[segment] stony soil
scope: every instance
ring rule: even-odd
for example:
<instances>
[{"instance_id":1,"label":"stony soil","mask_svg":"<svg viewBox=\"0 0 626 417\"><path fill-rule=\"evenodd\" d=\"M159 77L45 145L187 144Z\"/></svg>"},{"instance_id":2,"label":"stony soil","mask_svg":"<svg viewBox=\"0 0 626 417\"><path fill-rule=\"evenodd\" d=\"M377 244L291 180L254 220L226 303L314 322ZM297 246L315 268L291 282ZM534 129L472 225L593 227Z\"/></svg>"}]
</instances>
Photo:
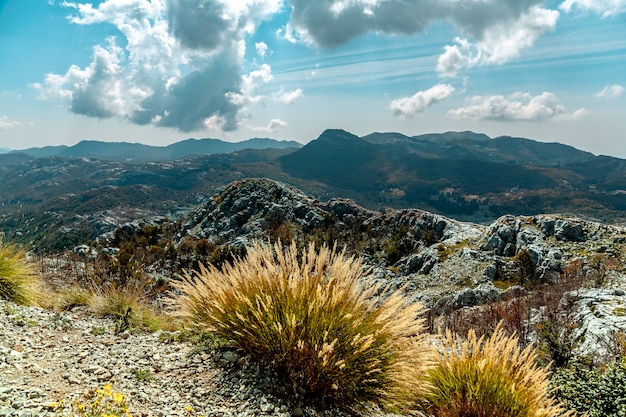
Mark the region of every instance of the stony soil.
<instances>
[{"instance_id":1,"label":"stony soil","mask_svg":"<svg viewBox=\"0 0 626 417\"><path fill-rule=\"evenodd\" d=\"M77 308L72 311L58 313L50 310L19 306L0 299L0 417L9 416L27 417L56 415L48 405L63 398L69 403L112 380L114 391L127 395L132 416L189 416L185 407L193 407L192 416L238 417L251 416L346 416L337 410L317 411L300 404L297 397L284 395L285 388L276 382L269 372L234 352L205 352L195 353L193 344L159 340L159 334L114 334L114 321L94 317L88 311Z\"/></svg>"}]
</instances>

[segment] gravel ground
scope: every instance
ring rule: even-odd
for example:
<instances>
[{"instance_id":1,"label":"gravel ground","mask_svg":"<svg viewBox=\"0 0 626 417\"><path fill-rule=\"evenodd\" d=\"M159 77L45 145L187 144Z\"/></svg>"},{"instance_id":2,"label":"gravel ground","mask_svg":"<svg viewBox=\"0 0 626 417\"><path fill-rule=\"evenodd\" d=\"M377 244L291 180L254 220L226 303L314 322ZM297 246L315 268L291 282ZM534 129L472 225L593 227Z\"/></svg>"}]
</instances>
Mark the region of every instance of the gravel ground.
<instances>
[{"instance_id":1,"label":"gravel ground","mask_svg":"<svg viewBox=\"0 0 626 417\"><path fill-rule=\"evenodd\" d=\"M0 417L9 416L28 417L56 415L48 405L63 398L69 403L109 382L113 383L113 391L125 394L133 416L189 416L188 407L194 408L190 415L223 417L266 416L288 417L309 416L348 416L337 410L317 411L303 406L297 399L280 394L286 389L275 381L271 373L234 352L193 353L194 346L188 342L159 342L159 334L114 334L114 322L108 319L95 318L88 311L78 308L72 311L59 313L45 309L19 306L0 299Z\"/></svg>"}]
</instances>

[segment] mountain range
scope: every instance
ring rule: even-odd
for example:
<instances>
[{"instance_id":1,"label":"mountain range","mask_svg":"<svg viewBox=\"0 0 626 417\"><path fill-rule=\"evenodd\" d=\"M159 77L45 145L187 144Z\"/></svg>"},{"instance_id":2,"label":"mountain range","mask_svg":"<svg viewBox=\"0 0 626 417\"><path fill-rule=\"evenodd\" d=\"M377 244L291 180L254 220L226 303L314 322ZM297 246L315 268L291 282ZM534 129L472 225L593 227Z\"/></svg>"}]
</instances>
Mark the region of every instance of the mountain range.
<instances>
[{"instance_id":1,"label":"mountain range","mask_svg":"<svg viewBox=\"0 0 626 417\"><path fill-rule=\"evenodd\" d=\"M136 143L120 142L109 142L86 140L80 142L72 146L51 146L30 148L14 152L22 152L37 157L57 156L72 157L82 157L116 161L130 163L138 163L164 161L205 154L216 154L229 153L245 149L274 149L299 148L303 145L294 141L282 141L266 138L254 138L238 142L228 142L217 139L195 139L191 138L165 146L154 146Z\"/></svg>"},{"instance_id":2,"label":"mountain range","mask_svg":"<svg viewBox=\"0 0 626 417\"><path fill-rule=\"evenodd\" d=\"M406 137L398 133L374 133L361 137L342 130L329 129L303 147L300 143L258 139L233 144L209 139L184 141L165 147L151 147L146 145L84 141L72 147L35 148L0 155L0 228L9 238L31 244L42 250L60 250L93 238L126 221L149 216L176 216L211 198L220 189L233 181L251 177L266 177L292 185L322 201L336 197L349 198L366 208L383 211L387 208L418 208L462 220L487 223L504 214L531 215L542 213L572 214L616 224L626 223L626 160L588 153L563 144L539 142L523 138L504 137L492 138L475 132L451 132Z\"/></svg>"}]
</instances>

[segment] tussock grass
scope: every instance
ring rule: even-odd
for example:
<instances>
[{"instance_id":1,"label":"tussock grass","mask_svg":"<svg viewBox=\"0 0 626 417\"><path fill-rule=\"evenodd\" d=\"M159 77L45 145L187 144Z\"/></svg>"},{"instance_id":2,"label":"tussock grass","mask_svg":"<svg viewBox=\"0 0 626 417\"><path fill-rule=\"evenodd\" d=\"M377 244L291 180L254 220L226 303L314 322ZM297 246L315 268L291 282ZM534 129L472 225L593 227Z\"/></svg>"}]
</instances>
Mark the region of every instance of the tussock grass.
<instances>
[{"instance_id":1,"label":"tussock grass","mask_svg":"<svg viewBox=\"0 0 626 417\"><path fill-rule=\"evenodd\" d=\"M438 365L430 371L431 392L426 396L426 407L435 417L551 417L572 415L550 397L549 386L549 374L547 370L536 365L537 353L530 346L522 350L515 336L508 336L499 324L490 338L478 337L473 330L468 333L467 339L461 342L448 331L445 337L446 348L442 352Z\"/></svg>"},{"instance_id":2,"label":"tussock grass","mask_svg":"<svg viewBox=\"0 0 626 417\"><path fill-rule=\"evenodd\" d=\"M407 409L417 394L425 390L424 376L432 358L432 350L424 341L424 323L419 317L421 305L408 303L399 291L393 294L363 278L363 267L361 258L346 258L345 253L323 247L317 253L313 244L300 253L294 242L286 248L279 242L273 245L255 244L245 257L223 266L221 270L215 267L202 267L194 274L185 273L176 287L178 294L172 296L172 305L184 319L229 341L244 352L273 367L295 392L303 393L308 399L349 408L378 404L387 409Z\"/></svg>"},{"instance_id":3,"label":"tussock grass","mask_svg":"<svg viewBox=\"0 0 626 417\"><path fill-rule=\"evenodd\" d=\"M150 304L148 295L150 290L139 281L133 285L129 284L125 285L121 285L114 283L110 283L96 287L91 297L88 302L90 307L95 314L104 317L110 317L116 320L116 327L115 332L120 333L127 330L132 331L136 330L154 332L161 329L173 329L172 321L159 312Z\"/></svg>"},{"instance_id":4,"label":"tussock grass","mask_svg":"<svg viewBox=\"0 0 626 417\"><path fill-rule=\"evenodd\" d=\"M38 304L42 298L40 284L34 267L31 262L27 259L26 254L15 246L10 244L5 244L0 241L0 298L20 304L27 305Z\"/></svg>"},{"instance_id":5,"label":"tussock grass","mask_svg":"<svg viewBox=\"0 0 626 417\"><path fill-rule=\"evenodd\" d=\"M77 285L76 285L63 289L57 292L55 297L48 303L48 307L52 308L58 311L69 311L76 307L83 306L89 306L93 293L90 291Z\"/></svg>"}]
</instances>

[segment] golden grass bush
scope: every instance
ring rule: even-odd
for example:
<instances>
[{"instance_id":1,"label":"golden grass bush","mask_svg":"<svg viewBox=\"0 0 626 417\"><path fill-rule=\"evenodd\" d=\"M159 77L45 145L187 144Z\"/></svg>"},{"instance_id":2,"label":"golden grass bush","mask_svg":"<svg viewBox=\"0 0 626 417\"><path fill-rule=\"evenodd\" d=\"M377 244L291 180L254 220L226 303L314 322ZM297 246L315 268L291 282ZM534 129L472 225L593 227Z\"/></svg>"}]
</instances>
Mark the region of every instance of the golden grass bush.
<instances>
[{"instance_id":1,"label":"golden grass bush","mask_svg":"<svg viewBox=\"0 0 626 417\"><path fill-rule=\"evenodd\" d=\"M149 289L141 282L137 281L133 284L120 285L116 283L109 283L95 288L89 302L89 306L96 315L104 317L110 317L116 320L116 333L127 331L145 331L154 332L161 329L174 330L174 324L171 319L167 317L150 304Z\"/></svg>"},{"instance_id":2,"label":"golden grass bush","mask_svg":"<svg viewBox=\"0 0 626 417\"><path fill-rule=\"evenodd\" d=\"M26 254L15 246L10 244L5 244L0 241L0 298L20 304L28 305L33 304L37 304L42 298L40 283L33 264L27 259Z\"/></svg>"},{"instance_id":3,"label":"golden grass bush","mask_svg":"<svg viewBox=\"0 0 626 417\"><path fill-rule=\"evenodd\" d=\"M426 343L423 319L418 318L422 310L421 305L408 303L400 291L392 294L365 278L362 260L326 247L316 250L312 244L299 253L295 243L285 247L279 242L273 245L255 244L246 256L222 267L202 267L194 274L185 273L176 287L171 302L179 316L200 328L215 333L254 358L276 370L290 388L322 406L330 404L347 408L357 408L375 404L391 410L409 408L415 395L425 391L424 375L432 362L432 348Z\"/></svg>"},{"instance_id":4,"label":"golden grass bush","mask_svg":"<svg viewBox=\"0 0 626 417\"><path fill-rule=\"evenodd\" d=\"M440 417L551 417L572 415L550 397L548 370L537 365L537 352L530 346L520 349L517 337L507 335L502 326L498 325L490 337L477 337L475 331L470 331L466 339L462 341L447 331L444 341L446 346L441 353L439 362L429 373L430 391L426 396L425 407L429 414Z\"/></svg>"}]
</instances>

